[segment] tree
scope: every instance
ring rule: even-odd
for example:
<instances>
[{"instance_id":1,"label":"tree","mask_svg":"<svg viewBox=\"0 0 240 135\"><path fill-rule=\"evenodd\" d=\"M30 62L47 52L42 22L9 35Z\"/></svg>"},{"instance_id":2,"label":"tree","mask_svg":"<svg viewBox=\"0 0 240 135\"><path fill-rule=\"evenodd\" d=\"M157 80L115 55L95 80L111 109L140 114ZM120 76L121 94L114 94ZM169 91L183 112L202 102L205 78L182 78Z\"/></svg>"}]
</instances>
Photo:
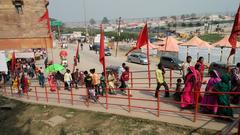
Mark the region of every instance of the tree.
<instances>
[{"instance_id":1,"label":"tree","mask_svg":"<svg viewBox=\"0 0 240 135\"><path fill-rule=\"evenodd\" d=\"M180 18L183 20L186 18L184 14L183 15L182 14Z\"/></svg>"},{"instance_id":2,"label":"tree","mask_svg":"<svg viewBox=\"0 0 240 135\"><path fill-rule=\"evenodd\" d=\"M169 18L173 18L171 19L175 20L178 18L176 16L172 16Z\"/></svg>"},{"instance_id":3,"label":"tree","mask_svg":"<svg viewBox=\"0 0 240 135\"><path fill-rule=\"evenodd\" d=\"M89 22L92 26L93 25L97 23L96 22L92 17Z\"/></svg>"},{"instance_id":4,"label":"tree","mask_svg":"<svg viewBox=\"0 0 240 135\"><path fill-rule=\"evenodd\" d=\"M182 27L186 27L186 23L182 23L181 25Z\"/></svg>"},{"instance_id":5,"label":"tree","mask_svg":"<svg viewBox=\"0 0 240 135\"><path fill-rule=\"evenodd\" d=\"M102 24L109 24L109 21L107 17L104 17L102 21Z\"/></svg>"},{"instance_id":6,"label":"tree","mask_svg":"<svg viewBox=\"0 0 240 135\"><path fill-rule=\"evenodd\" d=\"M193 12L190 16L192 17L190 18L196 18L196 14L194 13Z\"/></svg>"}]
</instances>

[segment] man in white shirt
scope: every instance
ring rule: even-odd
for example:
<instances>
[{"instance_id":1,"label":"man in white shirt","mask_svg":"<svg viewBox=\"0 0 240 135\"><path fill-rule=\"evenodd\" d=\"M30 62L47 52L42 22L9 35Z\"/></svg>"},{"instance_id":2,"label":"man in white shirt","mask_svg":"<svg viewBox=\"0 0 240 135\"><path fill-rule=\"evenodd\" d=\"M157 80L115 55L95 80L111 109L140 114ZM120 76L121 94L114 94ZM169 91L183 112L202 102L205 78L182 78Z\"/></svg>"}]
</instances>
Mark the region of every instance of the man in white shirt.
<instances>
[{"instance_id":1,"label":"man in white shirt","mask_svg":"<svg viewBox=\"0 0 240 135\"><path fill-rule=\"evenodd\" d=\"M183 72L183 79L185 79L185 75L187 74L187 71L190 66L193 66L192 62L190 61L192 61L192 57L191 56L187 56L186 58L186 62L184 62L182 66Z\"/></svg>"},{"instance_id":2,"label":"man in white shirt","mask_svg":"<svg viewBox=\"0 0 240 135\"><path fill-rule=\"evenodd\" d=\"M64 75L64 81L66 86L65 87L66 90L70 90L71 80L72 82L72 77L69 69L67 69L66 73Z\"/></svg>"}]
</instances>

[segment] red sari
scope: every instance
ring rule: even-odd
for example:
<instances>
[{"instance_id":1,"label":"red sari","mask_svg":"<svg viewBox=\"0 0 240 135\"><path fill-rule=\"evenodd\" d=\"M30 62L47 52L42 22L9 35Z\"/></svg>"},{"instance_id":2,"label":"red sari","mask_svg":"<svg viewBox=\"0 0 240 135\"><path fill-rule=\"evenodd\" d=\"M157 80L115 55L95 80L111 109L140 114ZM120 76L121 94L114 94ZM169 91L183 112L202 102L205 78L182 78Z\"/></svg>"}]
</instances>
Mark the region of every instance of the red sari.
<instances>
[{"instance_id":1,"label":"red sari","mask_svg":"<svg viewBox=\"0 0 240 135\"><path fill-rule=\"evenodd\" d=\"M53 75L49 75L48 77L48 81L50 88L51 91L53 92L57 90L57 87L56 82Z\"/></svg>"},{"instance_id":2,"label":"red sari","mask_svg":"<svg viewBox=\"0 0 240 135\"><path fill-rule=\"evenodd\" d=\"M24 82L23 93L27 93L29 88L29 81L27 77L25 75L24 79L23 84Z\"/></svg>"},{"instance_id":3,"label":"red sari","mask_svg":"<svg viewBox=\"0 0 240 135\"><path fill-rule=\"evenodd\" d=\"M196 80L196 84L194 90L194 98L195 102L198 96L198 102L201 102L202 98L201 93L199 93L201 90L202 82L202 78L201 74L197 69L196 71L196 76L197 74L196 78L197 76Z\"/></svg>"}]
</instances>

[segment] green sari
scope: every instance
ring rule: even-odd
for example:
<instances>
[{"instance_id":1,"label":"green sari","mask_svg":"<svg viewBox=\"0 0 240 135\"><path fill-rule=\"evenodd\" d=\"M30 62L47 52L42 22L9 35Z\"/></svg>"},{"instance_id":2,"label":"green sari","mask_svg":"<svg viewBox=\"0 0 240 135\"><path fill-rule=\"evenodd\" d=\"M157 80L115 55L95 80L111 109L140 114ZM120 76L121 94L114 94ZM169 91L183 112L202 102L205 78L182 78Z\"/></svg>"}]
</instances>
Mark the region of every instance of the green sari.
<instances>
[{"instance_id":1,"label":"green sari","mask_svg":"<svg viewBox=\"0 0 240 135\"><path fill-rule=\"evenodd\" d=\"M218 91L216 92L230 92L230 86L229 82L230 80L230 76L228 75L224 75L221 77L222 81L214 85L214 89ZM222 106L226 106L230 107L230 103L229 96L228 94L218 94L218 105ZM218 111L217 114L222 115L229 116L233 116L233 113L232 108L230 108L218 107Z\"/></svg>"}]
</instances>

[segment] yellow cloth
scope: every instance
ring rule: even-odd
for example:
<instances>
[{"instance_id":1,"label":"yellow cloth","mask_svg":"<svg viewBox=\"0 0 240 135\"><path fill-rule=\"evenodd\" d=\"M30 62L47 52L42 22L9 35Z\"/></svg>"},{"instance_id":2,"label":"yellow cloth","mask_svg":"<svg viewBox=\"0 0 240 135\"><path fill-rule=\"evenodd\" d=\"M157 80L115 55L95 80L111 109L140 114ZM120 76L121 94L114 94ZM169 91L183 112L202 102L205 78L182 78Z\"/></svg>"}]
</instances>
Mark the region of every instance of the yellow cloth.
<instances>
[{"instance_id":1,"label":"yellow cloth","mask_svg":"<svg viewBox=\"0 0 240 135\"><path fill-rule=\"evenodd\" d=\"M156 78L158 83L163 83L164 81L163 74L162 70L158 69L156 71Z\"/></svg>"}]
</instances>

